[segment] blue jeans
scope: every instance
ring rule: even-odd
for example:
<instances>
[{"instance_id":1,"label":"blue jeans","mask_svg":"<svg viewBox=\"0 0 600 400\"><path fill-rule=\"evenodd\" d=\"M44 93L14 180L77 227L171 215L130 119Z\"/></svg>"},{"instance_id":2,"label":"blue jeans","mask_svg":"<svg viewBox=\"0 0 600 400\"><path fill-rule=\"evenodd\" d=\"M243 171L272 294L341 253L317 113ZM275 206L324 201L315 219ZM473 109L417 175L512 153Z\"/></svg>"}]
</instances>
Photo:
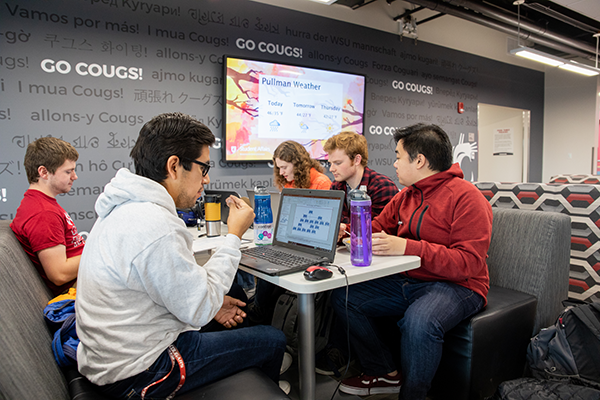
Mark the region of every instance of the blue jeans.
<instances>
[{"instance_id":1,"label":"blue jeans","mask_svg":"<svg viewBox=\"0 0 600 400\"><path fill-rule=\"evenodd\" d=\"M470 289L455 284L444 282L427 282L395 275L350 286L348 297L348 319L346 315L346 288L339 288L334 291L331 298L332 306L343 323L350 321L350 338L352 346L365 374L377 376L384 375L398 369L393 360L392 353L382 339L376 328L375 319L379 317L397 317L397 325L399 332L401 369L403 380L399 399L425 399L441 359L444 334L464 319L474 314L484 306L484 298Z\"/></svg>"},{"instance_id":2,"label":"blue jeans","mask_svg":"<svg viewBox=\"0 0 600 400\"><path fill-rule=\"evenodd\" d=\"M247 272L240 270L238 270L236 276L236 280L237 284L241 286L243 288L248 290L254 288L255 285L254 276L250 274Z\"/></svg>"},{"instance_id":3,"label":"blue jeans","mask_svg":"<svg viewBox=\"0 0 600 400\"><path fill-rule=\"evenodd\" d=\"M267 281L258 278L257 281L255 294L254 299L254 305L268 311L272 314L275 307L279 298L287 290Z\"/></svg>"},{"instance_id":4,"label":"blue jeans","mask_svg":"<svg viewBox=\"0 0 600 400\"><path fill-rule=\"evenodd\" d=\"M281 331L269 326L257 326L255 327L215 332L191 331L182 333L173 344L179 351L185 363L186 375L185 383L176 394L180 394L208 384L251 367L258 367L277 383L286 343L285 335ZM163 378L171 369L172 363L166 349L147 370L135 376L101 387L103 391L114 397L124 399L138 399L144 387ZM163 399L173 392L179 383L180 377L178 366L176 362L173 371L165 381L151 387L146 394L146 399Z\"/></svg>"}]
</instances>

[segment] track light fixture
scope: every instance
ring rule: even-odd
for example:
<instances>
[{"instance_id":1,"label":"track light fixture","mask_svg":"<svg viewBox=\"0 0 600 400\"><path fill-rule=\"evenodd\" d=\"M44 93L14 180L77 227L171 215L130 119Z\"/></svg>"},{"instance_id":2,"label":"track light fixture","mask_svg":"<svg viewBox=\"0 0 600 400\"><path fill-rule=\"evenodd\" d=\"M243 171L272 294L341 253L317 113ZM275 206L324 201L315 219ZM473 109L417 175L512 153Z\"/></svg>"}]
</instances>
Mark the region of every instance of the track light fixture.
<instances>
[{"instance_id":1,"label":"track light fixture","mask_svg":"<svg viewBox=\"0 0 600 400\"><path fill-rule=\"evenodd\" d=\"M600 74L600 69L589 66L569 60L547 54L537 50L521 46L510 51L511 54L556 67L588 76L595 76Z\"/></svg>"},{"instance_id":2,"label":"track light fixture","mask_svg":"<svg viewBox=\"0 0 600 400\"><path fill-rule=\"evenodd\" d=\"M598 63L596 59L596 68L570 60L563 59L559 57L553 56L540 51L525 47L520 44L520 7L526 0L516 0L512 3L517 6L518 18L517 48L510 50L511 54L548 65L588 76L595 76L600 74L600 69L598 69ZM596 58L598 57L598 36L594 35L597 39Z\"/></svg>"}]
</instances>

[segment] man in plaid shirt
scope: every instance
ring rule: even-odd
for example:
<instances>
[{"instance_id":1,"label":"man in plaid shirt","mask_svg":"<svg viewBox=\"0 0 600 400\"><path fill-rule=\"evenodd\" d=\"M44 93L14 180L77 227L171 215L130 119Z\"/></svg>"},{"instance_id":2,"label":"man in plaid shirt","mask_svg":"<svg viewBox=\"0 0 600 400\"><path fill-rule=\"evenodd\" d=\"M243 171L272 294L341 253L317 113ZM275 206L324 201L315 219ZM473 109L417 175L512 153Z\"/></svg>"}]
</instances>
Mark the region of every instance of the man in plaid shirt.
<instances>
[{"instance_id":1,"label":"man in plaid shirt","mask_svg":"<svg viewBox=\"0 0 600 400\"><path fill-rule=\"evenodd\" d=\"M365 136L352 132L342 132L326 140L324 150L329 154L330 170L335 180L331 186L331 190L342 190L346 192L346 201L342 212L340 228L340 238L350 222L350 202L348 194L351 190L366 186L368 194L372 202L372 219L379 215L383 209L399 191L398 188L390 178L367 167L368 159L368 146Z\"/></svg>"}]
</instances>

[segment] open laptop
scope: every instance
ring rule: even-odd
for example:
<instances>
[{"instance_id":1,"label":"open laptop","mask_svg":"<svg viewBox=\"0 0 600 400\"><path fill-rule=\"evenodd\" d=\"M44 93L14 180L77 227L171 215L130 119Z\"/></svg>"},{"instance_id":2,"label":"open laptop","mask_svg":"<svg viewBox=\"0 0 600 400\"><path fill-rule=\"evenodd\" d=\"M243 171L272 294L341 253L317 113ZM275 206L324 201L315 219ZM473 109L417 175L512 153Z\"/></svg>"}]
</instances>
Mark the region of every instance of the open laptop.
<instances>
[{"instance_id":1,"label":"open laptop","mask_svg":"<svg viewBox=\"0 0 600 400\"><path fill-rule=\"evenodd\" d=\"M281 193L278 191L269 191L271 199L271 206L273 214L273 222L277 221L278 211L280 201L281 197ZM255 191L252 189L247 189L246 188L251 207L254 209L254 199Z\"/></svg>"},{"instance_id":2,"label":"open laptop","mask_svg":"<svg viewBox=\"0 0 600 400\"><path fill-rule=\"evenodd\" d=\"M242 256L240 264L269 275L281 275L305 269L309 266L325 262L334 262L341 214L346 192L337 190L290 189L284 188L282 192L278 212L278 217L275 221L273 245L252 247L242 250ZM286 265L288 257L294 260L303 260L303 263L294 266ZM278 252L277 256L271 258L268 253Z\"/></svg>"}]
</instances>

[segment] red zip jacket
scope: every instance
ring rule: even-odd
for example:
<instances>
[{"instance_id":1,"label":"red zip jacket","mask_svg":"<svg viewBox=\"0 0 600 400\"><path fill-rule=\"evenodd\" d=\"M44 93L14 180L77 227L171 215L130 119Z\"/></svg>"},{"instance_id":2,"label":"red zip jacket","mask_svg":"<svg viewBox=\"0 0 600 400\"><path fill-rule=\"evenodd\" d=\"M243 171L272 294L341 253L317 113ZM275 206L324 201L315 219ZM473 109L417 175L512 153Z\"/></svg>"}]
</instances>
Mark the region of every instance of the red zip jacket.
<instances>
[{"instance_id":1,"label":"red zip jacket","mask_svg":"<svg viewBox=\"0 0 600 400\"><path fill-rule=\"evenodd\" d=\"M493 219L491 205L473 184L464 180L462 171L457 163L446 171L440 172L419 181L397 194L372 223L373 232L383 232L408 239L405 254L420 256L422 265L417 269L405 272L406 276L426 281L448 281L469 288L486 298L489 287L489 276L486 260L490 243Z\"/></svg>"}]
</instances>

